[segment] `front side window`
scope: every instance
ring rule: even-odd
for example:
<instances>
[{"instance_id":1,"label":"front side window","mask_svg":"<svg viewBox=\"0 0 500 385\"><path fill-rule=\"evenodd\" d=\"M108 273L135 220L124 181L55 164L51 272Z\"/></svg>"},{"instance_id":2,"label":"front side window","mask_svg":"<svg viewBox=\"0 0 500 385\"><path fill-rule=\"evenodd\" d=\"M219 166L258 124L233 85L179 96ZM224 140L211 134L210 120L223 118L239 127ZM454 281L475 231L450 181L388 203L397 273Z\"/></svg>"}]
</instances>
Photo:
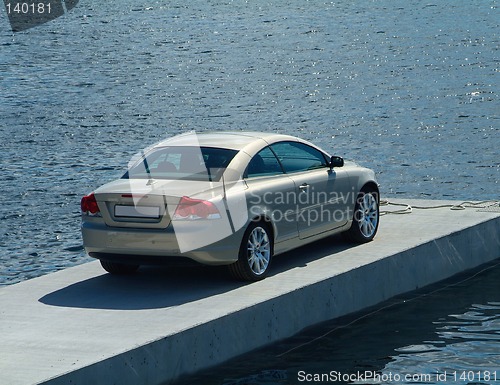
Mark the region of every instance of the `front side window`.
<instances>
[{"instance_id":1,"label":"front side window","mask_svg":"<svg viewBox=\"0 0 500 385\"><path fill-rule=\"evenodd\" d=\"M129 179L176 179L206 181L218 181L229 164L236 154L236 150L207 147L187 146L174 146L155 149L129 169L122 178Z\"/></svg>"},{"instance_id":2,"label":"front side window","mask_svg":"<svg viewBox=\"0 0 500 385\"><path fill-rule=\"evenodd\" d=\"M281 142L271 145L272 150L274 151L286 173L310 170L328 166L327 160L324 154L320 151L312 147L302 143L296 142Z\"/></svg>"}]
</instances>

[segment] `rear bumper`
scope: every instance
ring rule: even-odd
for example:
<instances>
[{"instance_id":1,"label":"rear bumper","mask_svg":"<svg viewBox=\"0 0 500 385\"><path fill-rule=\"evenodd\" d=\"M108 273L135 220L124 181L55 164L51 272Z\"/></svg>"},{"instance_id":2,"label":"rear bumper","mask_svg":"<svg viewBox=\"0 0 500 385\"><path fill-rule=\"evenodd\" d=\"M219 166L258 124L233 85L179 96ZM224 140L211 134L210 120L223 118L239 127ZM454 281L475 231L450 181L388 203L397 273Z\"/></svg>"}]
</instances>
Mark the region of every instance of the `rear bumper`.
<instances>
[{"instance_id":1,"label":"rear bumper","mask_svg":"<svg viewBox=\"0 0 500 385\"><path fill-rule=\"evenodd\" d=\"M221 240L193 250L181 252L174 230L172 226L161 229L112 228L99 221L84 221L81 228L84 247L87 253L92 257L110 261L148 265L165 264L194 261L202 264L213 265L231 264L237 260L240 245L243 234L243 230L238 231ZM195 230L192 237L200 236ZM208 229L213 231L213 225ZM181 232L183 228L176 227ZM192 231L192 224L188 230ZM203 227L198 230L203 232Z\"/></svg>"}]
</instances>

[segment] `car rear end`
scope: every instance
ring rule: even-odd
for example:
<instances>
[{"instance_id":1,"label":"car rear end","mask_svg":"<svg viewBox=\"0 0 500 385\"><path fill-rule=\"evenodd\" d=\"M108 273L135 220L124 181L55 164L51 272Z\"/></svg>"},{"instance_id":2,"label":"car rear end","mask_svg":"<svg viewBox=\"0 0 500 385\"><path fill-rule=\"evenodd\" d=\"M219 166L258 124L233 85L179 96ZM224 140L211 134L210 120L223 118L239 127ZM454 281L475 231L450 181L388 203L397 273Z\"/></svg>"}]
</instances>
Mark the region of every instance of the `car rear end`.
<instances>
[{"instance_id":1,"label":"car rear end","mask_svg":"<svg viewBox=\"0 0 500 385\"><path fill-rule=\"evenodd\" d=\"M82 199L82 235L85 249L90 256L104 260L127 263L134 261L140 264L167 263L176 257L192 260L206 264L227 264L236 261L241 235L238 230L246 220L247 212L244 197L245 185L238 182L239 169L230 169L229 165L241 163L241 156L248 157L234 149L183 145L179 146L163 145L159 148L154 148L127 171L122 178L102 186ZM239 197L228 203L227 195ZM236 229L234 221L239 223Z\"/></svg>"},{"instance_id":2,"label":"car rear end","mask_svg":"<svg viewBox=\"0 0 500 385\"><path fill-rule=\"evenodd\" d=\"M236 260L240 234L231 227L232 220L228 214L222 184L203 186L201 182L191 183L175 181L156 182L157 186L147 186L148 181L140 180L120 180L101 187L82 199L82 232L84 247L88 254L95 258L117 262L143 264L162 264L185 258L206 264L227 264ZM199 191L195 193L193 183ZM189 195L180 195L190 191Z\"/></svg>"}]
</instances>

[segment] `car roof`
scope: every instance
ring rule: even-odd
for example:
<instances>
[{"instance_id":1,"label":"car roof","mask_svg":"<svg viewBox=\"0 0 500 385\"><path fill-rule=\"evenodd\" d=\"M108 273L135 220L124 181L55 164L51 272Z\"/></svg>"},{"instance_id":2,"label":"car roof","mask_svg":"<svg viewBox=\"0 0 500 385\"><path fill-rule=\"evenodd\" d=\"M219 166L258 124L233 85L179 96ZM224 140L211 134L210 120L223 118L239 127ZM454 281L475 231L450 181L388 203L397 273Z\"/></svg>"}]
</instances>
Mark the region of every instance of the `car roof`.
<instances>
[{"instance_id":1,"label":"car roof","mask_svg":"<svg viewBox=\"0 0 500 385\"><path fill-rule=\"evenodd\" d=\"M292 140L297 142L298 138L292 136L273 133L242 131L236 131L232 132L226 131L217 131L215 132L204 132L200 133L194 132L190 132L169 138L157 144L155 147L178 146L183 146L198 145L202 147L213 147L240 150L252 143L261 140L263 140L268 143L272 143L279 140Z\"/></svg>"}]
</instances>

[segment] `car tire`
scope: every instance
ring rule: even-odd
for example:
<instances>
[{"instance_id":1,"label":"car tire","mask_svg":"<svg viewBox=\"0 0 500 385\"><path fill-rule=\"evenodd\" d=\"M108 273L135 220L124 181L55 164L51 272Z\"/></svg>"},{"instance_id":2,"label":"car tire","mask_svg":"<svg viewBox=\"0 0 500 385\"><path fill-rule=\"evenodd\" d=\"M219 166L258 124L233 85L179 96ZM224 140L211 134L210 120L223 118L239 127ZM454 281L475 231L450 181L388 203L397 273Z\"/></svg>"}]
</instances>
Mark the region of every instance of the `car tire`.
<instances>
[{"instance_id":1,"label":"car tire","mask_svg":"<svg viewBox=\"0 0 500 385\"><path fill-rule=\"evenodd\" d=\"M139 266L140 265L135 265L127 264L112 262L104 260L100 260L101 266L108 272L112 274L120 275L129 274L133 273L138 270Z\"/></svg>"},{"instance_id":2,"label":"car tire","mask_svg":"<svg viewBox=\"0 0 500 385\"><path fill-rule=\"evenodd\" d=\"M274 250L274 242L270 225L262 221L260 222L252 222L246 230L243 237L239 250L238 261L228 266L232 276L239 280L254 282L264 279L268 275Z\"/></svg>"},{"instance_id":3,"label":"car tire","mask_svg":"<svg viewBox=\"0 0 500 385\"><path fill-rule=\"evenodd\" d=\"M379 205L378 192L366 189L368 190L362 190L358 195L355 206L353 216L353 221L350 229L345 234L348 240L358 243L366 243L372 241L377 232L380 218L379 211Z\"/></svg>"}]
</instances>

